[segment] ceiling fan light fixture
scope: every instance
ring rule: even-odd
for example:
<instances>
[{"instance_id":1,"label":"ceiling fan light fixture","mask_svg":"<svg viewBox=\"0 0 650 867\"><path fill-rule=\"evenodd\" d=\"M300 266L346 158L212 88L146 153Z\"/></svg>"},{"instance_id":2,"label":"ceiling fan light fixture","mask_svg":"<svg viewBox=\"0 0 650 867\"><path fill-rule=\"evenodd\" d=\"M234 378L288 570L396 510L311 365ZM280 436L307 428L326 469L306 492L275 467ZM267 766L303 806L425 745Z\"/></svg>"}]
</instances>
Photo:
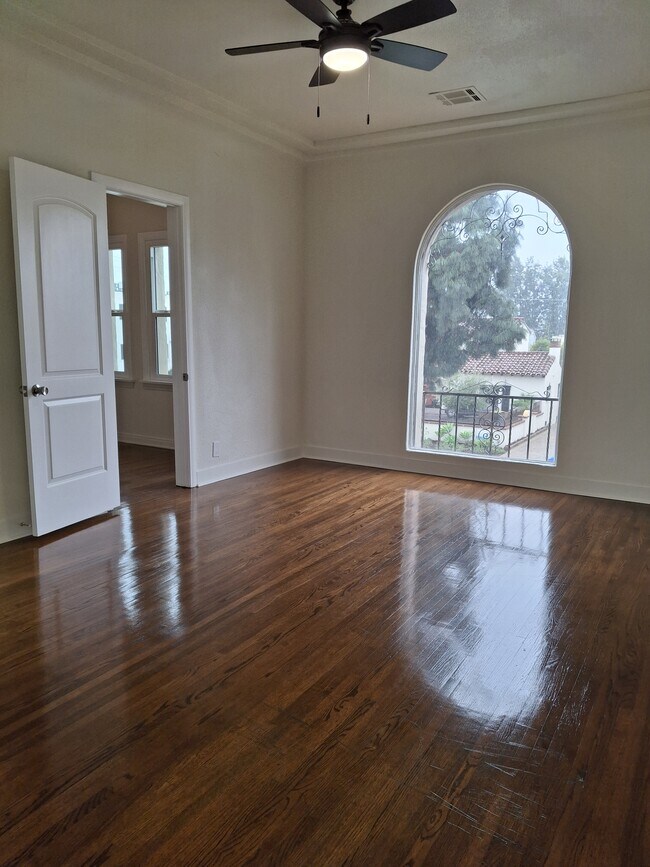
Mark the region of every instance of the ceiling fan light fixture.
<instances>
[{"instance_id":1,"label":"ceiling fan light fixture","mask_svg":"<svg viewBox=\"0 0 650 867\"><path fill-rule=\"evenodd\" d=\"M344 46L325 51L323 55L323 63L331 69L340 72L352 71L361 68L368 60L368 51L356 46Z\"/></svg>"},{"instance_id":2,"label":"ceiling fan light fixture","mask_svg":"<svg viewBox=\"0 0 650 867\"><path fill-rule=\"evenodd\" d=\"M360 23L353 19L350 10L353 0L333 0L339 8L335 14L322 0L286 0L289 4L319 28L318 38L227 48L226 53L232 56L263 53L300 48L318 49L319 53L319 64L309 83L310 87L319 87L335 83L340 74L360 69L373 57L409 68L431 71L447 57L446 53L421 46L389 40L386 36L399 31L421 26L453 14L457 11L452 0L408 0L369 19Z\"/></svg>"}]
</instances>

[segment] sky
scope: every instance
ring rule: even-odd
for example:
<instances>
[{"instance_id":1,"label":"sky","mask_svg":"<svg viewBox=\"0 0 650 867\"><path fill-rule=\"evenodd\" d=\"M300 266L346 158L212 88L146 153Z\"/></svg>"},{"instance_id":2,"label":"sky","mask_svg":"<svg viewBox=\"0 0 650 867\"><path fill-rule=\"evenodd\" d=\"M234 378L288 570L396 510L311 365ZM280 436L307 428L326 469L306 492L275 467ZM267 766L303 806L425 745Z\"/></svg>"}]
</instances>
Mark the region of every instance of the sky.
<instances>
[{"instance_id":1,"label":"sky","mask_svg":"<svg viewBox=\"0 0 650 867\"><path fill-rule=\"evenodd\" d=\"M522 219L523 225L518 228L522 238L517 251L518 257L523 263L531 257L542 265L550 264L559 257L569 258L567 234L554 223L554 212L548 209L546 205L535 197L522 192L515 192L510 201L510 205L521 205L523 209ZM539 234L537 228L545 226L547 219L551 229L545 234Z\"/></svg>"}]
</instances>

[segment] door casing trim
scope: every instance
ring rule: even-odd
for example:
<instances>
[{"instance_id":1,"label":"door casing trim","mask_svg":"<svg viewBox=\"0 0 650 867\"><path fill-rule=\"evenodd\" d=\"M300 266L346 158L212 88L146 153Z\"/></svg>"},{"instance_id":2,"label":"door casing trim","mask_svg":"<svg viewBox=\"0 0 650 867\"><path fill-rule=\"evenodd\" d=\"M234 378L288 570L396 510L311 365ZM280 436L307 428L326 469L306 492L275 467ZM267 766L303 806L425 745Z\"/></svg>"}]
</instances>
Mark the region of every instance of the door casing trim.
<instances>
[{"instance_id":1,"label":"door casing trim","mask_svg":"<svg viewBox=\"0 0 650 867\"><path fill-rule=\"evenodd\" d=\"M131 198L151 204L166 206L168 243L174 252L172 270L175 291L172 300L172 341L174 356L173 387L175 463L176 485L183 487L197 487L195 436L194 362L192 315L189 197L91 171L90 179L106 187L107 193Z\"/></svg>"}]
</instances>

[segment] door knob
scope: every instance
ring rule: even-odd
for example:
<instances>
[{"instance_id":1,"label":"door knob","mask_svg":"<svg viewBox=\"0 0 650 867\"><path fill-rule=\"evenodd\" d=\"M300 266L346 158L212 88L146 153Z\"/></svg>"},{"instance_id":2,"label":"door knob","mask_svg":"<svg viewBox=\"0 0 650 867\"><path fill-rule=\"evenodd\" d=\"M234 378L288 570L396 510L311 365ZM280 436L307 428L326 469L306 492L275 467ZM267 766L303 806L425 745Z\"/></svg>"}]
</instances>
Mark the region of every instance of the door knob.
<instances>
[{"instance_id":1,"label":"door knob","mask_svg":"<svg viewBox=\"0 0 650 867\"><path fill-rule=\"evenodd\" d=\"M37 384L32 386L31 392L33 396L46 395L50 392L47 386L42 386Z\"/></svg>"}]
</instances>

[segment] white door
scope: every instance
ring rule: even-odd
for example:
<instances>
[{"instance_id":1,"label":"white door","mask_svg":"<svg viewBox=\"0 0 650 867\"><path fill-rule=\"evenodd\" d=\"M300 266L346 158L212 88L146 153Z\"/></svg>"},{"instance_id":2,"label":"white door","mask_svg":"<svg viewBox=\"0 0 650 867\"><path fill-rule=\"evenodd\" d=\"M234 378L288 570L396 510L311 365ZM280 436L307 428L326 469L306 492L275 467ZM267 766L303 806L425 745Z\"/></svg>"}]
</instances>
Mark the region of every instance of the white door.
<instances>
[{"instance_id":1,"label":"white door","mask_svg":"<svg viewBox=\"0 0 650 867\"><path fill-rule=\"evenodd\" d=\"M33 534L38 536L113 509L120 503L109 277L105 187L100 184L13 157L10 162L19 319Z\"/></svg>"}]
</instances>

